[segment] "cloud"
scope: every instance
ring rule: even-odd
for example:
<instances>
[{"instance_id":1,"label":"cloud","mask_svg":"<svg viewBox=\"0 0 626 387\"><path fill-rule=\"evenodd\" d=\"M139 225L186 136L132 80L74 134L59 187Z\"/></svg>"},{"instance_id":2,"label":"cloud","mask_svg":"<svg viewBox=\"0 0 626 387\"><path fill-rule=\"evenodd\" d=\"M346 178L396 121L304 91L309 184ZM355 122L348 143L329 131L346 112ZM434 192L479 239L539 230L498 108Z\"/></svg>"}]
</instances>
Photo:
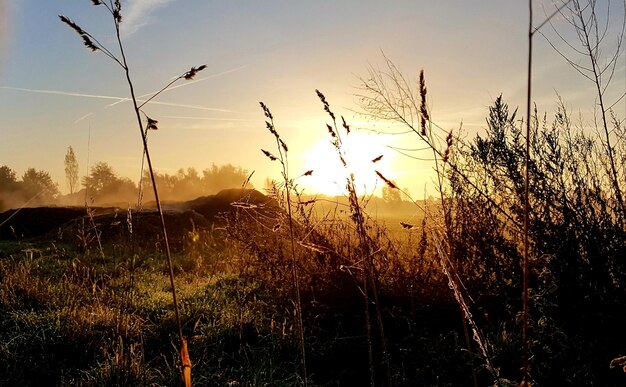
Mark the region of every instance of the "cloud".
<instances>
[{"instance_id":1,"label":"cloud","mask_svg":"<svg viewBox=\"0 0 626 387\"><path fill-rule=\"evenodd\" d=\"M121 25L121 32L127 36L134 33L151 22L150 14L155 10L172 2L174 0L129 0L123 3L122 11L123 19Z\"/></svg>"}]
</instances>

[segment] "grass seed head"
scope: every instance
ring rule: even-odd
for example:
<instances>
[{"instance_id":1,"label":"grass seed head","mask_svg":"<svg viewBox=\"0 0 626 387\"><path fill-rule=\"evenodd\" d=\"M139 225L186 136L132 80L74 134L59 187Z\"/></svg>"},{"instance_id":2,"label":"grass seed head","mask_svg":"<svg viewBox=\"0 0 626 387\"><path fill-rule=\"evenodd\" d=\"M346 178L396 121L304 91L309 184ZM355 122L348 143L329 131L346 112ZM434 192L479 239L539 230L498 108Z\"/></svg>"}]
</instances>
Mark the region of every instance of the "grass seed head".
<instances>
[{"instance_id":1,"label":"grass seed head","mask_svg":"<svg viewBox=\"0 0 626 387\"><path fill-rule=\"evenodd\" d=\"M284 151L287 152L288 152L288 148L284 141L281 139L279 139L280 144Z\"/></svg>"},{"instance_id":2,"label":"grass seed head","mask_svg":"<svg viewBox=\"0 0 626 387\"><path fill-rule=\"evenodd\" d=\"M147 124L146 129L151 130L158 130L157 123L158 125L158 121L150 118L151 117L146 117L147 119Z\"/></svg>"},{"instance_id":3,"label":"grass seed head","mask_svg":"<svg viewBox=\"0 0 626 387\"><path fill-rule=\"evenodd\" d=\"M83 29L70 19L62 15L59 15L60 20L71 28L77 33L78 33L83 40L83 43L85 46L93 51L100 49L93 42L87 33Z\"/></svg>"},{"instance_id":4,"label":"grass seed head","mask_svg":"<svg viewBox=\"0 0 626 387\"><path fill-rule=\"evenodd\" d=\"M193 67L187 72L186 72L184 76L183 76L185 80L191 80L195 77L197 73L203 70L207 67L206 65L202 65L198 67Z\"/></svg>"},{"instance_id":5,"label":"grass seed head","mask_svg":"<svg viewBox=\"0 0 626 387\"><path fill-rule=\"evenodd\" d=\"M402 222L400 222L400 225L405 229L409 229L409 230L414 228L414 225Z\"/></svg>"},{"instance_id":6,"label":"grass seed head","mask_svg":"<svg viewBox=\"0 0 626 387\"><path fill-rule=\"evenodd\" d=\"M336 138L337 137L335 132L331 125L327 124L327 128L330 134L333 138Z\"/></svg>"},{"instance_id":7,"label":"grass seed head","mask_svg":"<svg viewBox=\"0 0 626 387\"><path fill-rule=\"evenodd\" d=\"M260 102L260 104L263 110L265 115L268 119L273 120L273 117L268 107L262 102Z\"/></svg>"},{"instance_id":8,"label":"grass seed head","mask_svg":"<svg viewBox=\"0 0 626 387\"><path fill-rule=\"evenodd\" d=\"M331 117L334 122L336 119L336 118L333 112L330 110L329 105L324 95L320 91L316 89L316 93L318 97L321 101L323 103L324 109Z\"/></svg>"},{"instance_id":9,"label":"grass seed head","mask_svg":"<svg viewBox=\"0 0 626 387\"><path fill-rule=\"evenodd\" d=\"M113 11L113 15L115 20L118 24L122 22L121 5L121 1L119 0L115 0L115 6Z\"/></svg>"},{"instance_id":10,"label":"grass seed head","mask_svg":"<svg viewBox=\"0 0 626 387\"><path fill-rule=\"evenodd\" d=\"M350 128L345 119L342 115L341 117L342 121L342 124L344 128L345 129L347 134L351 133L350 132Z\"/></svg>"},{"instance_id":11,"label":"grass seed head","mask_svg":"<svg viewBox=\"0 0 626 387\"><path fill-rule=\"evenodd\" d=\"M272 161L276 161L277 159L277 157L273 155L269 152L263 149L261 149L261 150L265 156L269 158Z\"/></svg>"},{"instance_id":12,"label":"grass seed head","mask_svg":"<svg viewBox=\"0 0 626 387\"><path fill-rule=\"evenodd\" d=\"M421 127L421 133L424 137L426 134L426 122L429 121L429 115L426 103L426 99L427 89L425 83L424 71L421 69L419 77L419 87L421 103L420 107Z\"/></svg>"},{"instance_id":13,"label":"grass seed head","mask_svg":"<svg viewBox=\"0 0 626 387\"><path fill-rule=\"evenodd\" d=\"M392 181L388 179L384 176L378 171L376 169L375 173L391 188L394 189L398 189L398 188Z\"/></svg>"}]
</instances>

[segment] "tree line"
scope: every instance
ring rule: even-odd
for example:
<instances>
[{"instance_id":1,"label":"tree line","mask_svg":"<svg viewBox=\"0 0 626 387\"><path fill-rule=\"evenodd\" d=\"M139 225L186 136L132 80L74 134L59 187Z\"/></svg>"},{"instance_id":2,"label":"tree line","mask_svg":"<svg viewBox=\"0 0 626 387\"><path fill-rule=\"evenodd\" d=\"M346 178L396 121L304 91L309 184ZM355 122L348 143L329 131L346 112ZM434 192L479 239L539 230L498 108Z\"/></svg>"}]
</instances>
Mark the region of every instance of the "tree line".
<instances>
[{"instance_id":1,"label":"tree line","mask_svg":"<svg viewBox=\"0 0 626 387\"><path fill-rule=\"evenodd\" d=\"M29 168L20 176L10 167L6 165L0 166L0 211L27 206L58 205L105 204L135 203L139 200L147 201L154 200L151 187L151 181L146 173L136 182L126 177L121 176L106 162L100 161L90 167L88 175L80 177L78 164L72 147L68 147L64 162L66 182L70 194L62 195L58 183L54 181L47 171ZM155 179L164 200L187 200L202 196L214 194L225 188L241 187L247 180L249 175L247 170L230 164L220 165L212 163L210 167L200 171L192 167L179 169L175 174L156 173Z\"/></svg>"}]
</instances>

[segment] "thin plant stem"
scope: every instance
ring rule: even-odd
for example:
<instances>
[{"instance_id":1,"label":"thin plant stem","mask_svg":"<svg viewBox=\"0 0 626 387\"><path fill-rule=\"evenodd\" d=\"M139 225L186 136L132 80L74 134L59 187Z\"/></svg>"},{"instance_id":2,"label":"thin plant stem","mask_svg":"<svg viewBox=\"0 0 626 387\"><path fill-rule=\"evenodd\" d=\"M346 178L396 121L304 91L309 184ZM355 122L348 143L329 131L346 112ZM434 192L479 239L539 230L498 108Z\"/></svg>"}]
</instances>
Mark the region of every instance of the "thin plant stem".
<instances>
[{"instance_id":1,"label":"thin plant stem","mask_svg":"<svg viewBox=\"0 0 626 387\"><path fill-rule=\"evenodd\" d=\"M175 318L181 343L184 341L177 300L174 279L174 275L171 254L163 212L159 197L150 155L146 136L144 132L143 124L130 73L120 35L119 25L116 21L116 36L120 50L121 60L131 96L140 134L142 139L143 147L154 192L156 205L160 220L164 241L169 272L169 276L172 296L173 300Z\"/></svg>"},{"instance_id":2,"label":"thin plant stem","mask_svg":"<svg viewBox=\"0 0 626 387\"><path fill-rule=\"evenodd\" d=\"M524 172L524 218L522 272L523 277L522 284L522 312L523 316L522 339L522 361L523 365L522 372L522 385L526 386L529 382L530 374L528 336L529 313L528 296L528 268L529 246L529 173L530 151L530 129L532 70L532 56L533 26L533 14L532 0L529 0L528 48L527 84L526 129L525 159Z\"/></svg>"},{"instance_id":3,"label":"thin plant stem","mask_svg":"<svg viewBox=\"0 0 626 387\"><path fill-rule=\"evenodd\" d=\"M391 371L382 315L378 294L373 256L371 245L365 226L365 218L356 191L356 184L354 174L350 173L346 180L346 185L352 218L359 240L359 252L362 256L365 266L363 272L363 288L362 292L365 304L365 318L368 347L368 359L370 374L370 385L375 386L375 375L373 341L371 329L372 323L370 307L370 303L374 304L384 366L386 384L391 386ZM347 163L344 157L343 145L335 114L331 111L325 96L316 89L317 94L324 106L324 110L328 113L333 122L332 126L326 126L333 138L332 142L344 167L348 169ZM350 127L341 116L346 135L350 135ZM371 290L373 301L369 296Z\"/></svg>"},{"instance_id":4,"label":"thin plant stem","mask_svg":"<svg viewBox=\"0 0 626 387\"><path fill-rule=\"evenodd\" d=\"M293 222L291 200L291 188L293 183L289 177L288 148L284 141L280 137L275 127L273 117L268 107L262 101L260 104L268 121L266 123L268 129L275 137L278 154L278 158L265 150L261 150L272 161L278 161L281 165L281 172L284 182L290 239L290 245L292 277L294 288L297 318L296 321L300 345L301 355L301 362L303 383L305 387L308 386L308 380L306 362L306 352L304 336L304 328L302 316L302 306L299 281L298 266L295 250L295 236Z\"/></svg>"},{"instance_id":5,"label":"thin plant stem","mask_svg":"<svg viewBox=\"0 0 626 387\"><path fill-rule=\"evenodd\" d=\"M159 197L154 172L147 142L147 130L157 122L148 118L148 124L145 131L141 116L141 108L147 101L140 106L136 96L120 33L120 24L122 19L121 10L121 1L116 0L114 5L113 0L94 2L94 5L104 5L113 18L116 38L120 56L118 58L95 38L65 16L60 16L61 21L65 23L81 36L85 45L93 51L101 51L108 57L118 64L123 69L129 89L138 126L142 140L144 154L146 159L155 197L156 205L160 220L169 271L169 276L175 317L180 341L181 371L186 386L191 386L191 375L190 371L191 365L187 349L187 344L183 335L176 293L171 253L163 211ZM182 78L190 79L199 71L207 67L203 65L198 68L193 68L182 76L175 79L175 81ZM174 82L170 82L166 87L157 92L155 96L162 92Z\"/></svg>"},{"instance_id":6,"label":"thin plant stem","mask_svg":"<svg viewBox=\"0 0 626 387\"><path fill-rule=\"evenodd\" d=\"M290 236L290 243L292 259L292 275L294 283L296 299L298 319L297 319L301 352L302 360L301 364L302 368L304 386L306 387L308 383L306 361L306 354L304 336L304 332L302 313L301 299L299 282L296 257L295 252L295 240L292 215L290 185L288 178L288 163L286 158L284 166L284 174L286 194L288 214L288 220Z\"/></svg>"}]
</instances>

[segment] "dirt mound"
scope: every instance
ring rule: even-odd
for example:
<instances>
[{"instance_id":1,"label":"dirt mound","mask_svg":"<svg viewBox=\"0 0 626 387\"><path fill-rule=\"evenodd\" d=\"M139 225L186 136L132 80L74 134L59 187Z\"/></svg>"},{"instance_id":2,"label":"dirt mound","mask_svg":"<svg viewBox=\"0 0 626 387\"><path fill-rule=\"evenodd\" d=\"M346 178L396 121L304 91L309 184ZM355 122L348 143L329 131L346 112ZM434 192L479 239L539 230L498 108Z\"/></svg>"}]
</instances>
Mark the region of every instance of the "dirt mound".
<instances>
[{"instance_id":1,"label":"dirt mound","mask_svg":"<svg viewBox=\"0 0 626 387\"><path fill-rule=\"evenodd\" d=\"M221 191L215 195L202 197L183 203L182 208L190 209L201 214L209 221L217 221L217 216L221 213L231 213L237 209L245 209L263 211L273 211L279 208L276 200L269 197L254 189L229 189Z\"/></svg>"},{"instance_id":2,"label":"dirt mound","mask_svg":"<svg viewBox=\"0 0 626 387\"><path fill-rule=\"evenodd\" d=\"M95 238L96 232L103 243L126 243L132 238L141 245L152 245L162 240L161 226L157 211L153 209L146 209L141 212L132 212L132 227L128 227L128 210L115 207L90 207L91 217L85 207L36 207L8 211L0 214L0 240L23 239L43 239L74 243L78 243L86 238ZM180 244L184 236L194 229L207 229L216 223L221 223L227 218L235 216L239 218L258 213L276 215L280 210L277 202L256 190L248 189L228 189L211 196L201 197L191 201L167 204L164 213L168 236L173 245Z\"/></svg>"},{"instance_id":3,"label":"dirt mound","mask_svg":"<svg viewBox=\"0 0 626 387\"><path fill-rule=\"evenodd\" d=\"M80 246L86 242L94 243L96 239L96 232L102 244L125 245L133 244L140 248L147 248L162 245L163 238L160 218L157 210L146 210L136 213L132 212L128 218L128 210L117 210L117 211L93 215L93 220L87 216L83 216L74 220L68 224L56 235L48 235L51 239ZM182 250L184 237L194 230L211 228L211 223L205 217L191 210L164 210L164 218L171 248L175 251Z\"/></svg>"},{"instance_id":4,"label":"dirt mound","mask_svg":"<svg viewBox=\"0 0 626 387\"><path fill-rule=\"evenodd\" d=\"M48 233L53 230L57 230L73 220L86 214L85 207L35 207L33 208L23 208L18 210L14 209L0 213L0 240L23 239L27 239L41 236Z\"/></svg>"}]
</instances>

